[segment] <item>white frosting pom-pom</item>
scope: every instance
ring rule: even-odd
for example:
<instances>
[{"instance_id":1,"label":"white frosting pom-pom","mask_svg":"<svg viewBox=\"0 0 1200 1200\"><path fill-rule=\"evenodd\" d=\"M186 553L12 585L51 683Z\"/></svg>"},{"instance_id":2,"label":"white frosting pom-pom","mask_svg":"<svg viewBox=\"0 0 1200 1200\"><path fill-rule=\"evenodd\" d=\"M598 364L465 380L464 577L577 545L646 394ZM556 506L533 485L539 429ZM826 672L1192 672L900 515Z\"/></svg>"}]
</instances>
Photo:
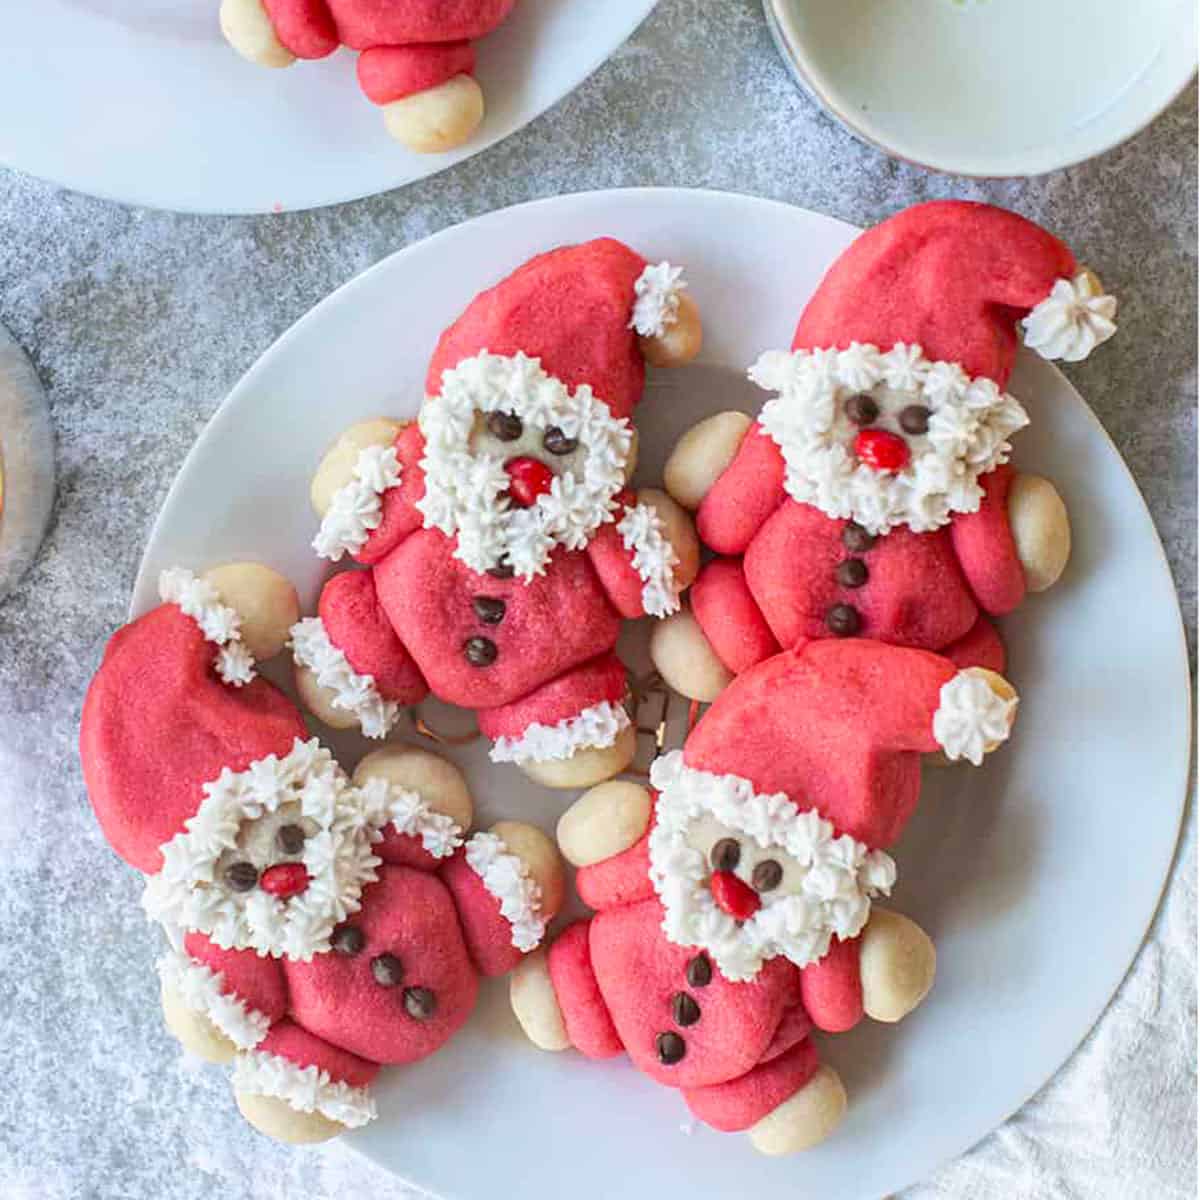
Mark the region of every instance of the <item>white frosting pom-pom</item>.
<instances>
[{"instance_id":1,"label":"white frosting pom-pom","mask_svg":"<svg viewBox=\"0 0 1200 1200\"><path fill-rule=\"evenodd\" d=\"M960 672L941 688L939 706L933 718L933 730L935 738L952 761L965 759L976 766L981 764L986 753L1007 740L1010 734L1018 702L1015 693L1010 699L998 694L984 674L970 670Z\"/></svg>"},{"instance_id":2,"label":"white frosting pom-pom","mask_svg":"<svg viewBox=\"0 0 1200 1200\"><path fill-rule=\"evenodd\" d=\"M1104 293L1100 281L1092 272L1084 270L1073 279L1061 279L1056 282L1049 296L1033 309L1024 321L1025 343L1046 359L1076 362L1084 360L1099 346L1111 338L1117 331L1116 319L1118 304L1115 297Z\"/></svg>"}]
</instances>

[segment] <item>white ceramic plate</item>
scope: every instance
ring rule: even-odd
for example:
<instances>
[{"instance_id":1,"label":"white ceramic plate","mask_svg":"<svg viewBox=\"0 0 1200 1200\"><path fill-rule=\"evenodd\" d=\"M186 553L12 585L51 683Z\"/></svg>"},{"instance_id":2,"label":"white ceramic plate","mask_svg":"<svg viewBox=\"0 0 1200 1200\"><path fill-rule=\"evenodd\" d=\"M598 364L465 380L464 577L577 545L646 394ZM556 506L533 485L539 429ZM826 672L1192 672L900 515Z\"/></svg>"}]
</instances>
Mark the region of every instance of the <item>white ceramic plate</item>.
<instances>
[{"instance_id":1,"label":"white ceramic plate","mask_svg":"<svg viewBox=\"0 0 1200 1200\"><path fill-rule=\"evenodd\" d=\"M1159 114L1195 74L1197 61L1197 6L1190 0L941 0L763 0L779 48L801 84L852 133L896 157L956 174L982 176L1032 176L1086 160L1131 137Z\"/></svg>"},{"instance_id":2,"label":"white ceramic plate","mask_svg":"<svg viewBox=\"0 0 1200 1200\"><path fill-rule=\"evenodd\" d=\"M470 143L448 156L420 156L401 148L386 134L379 110L361 95L354 77L355 56L344 50L326 60L272 72L245 62L225 43L216 24L220 0L27 0L5 5L0 43L0 112L0 163L103 198L180 211L246 213L317 207L381 192L433 174L512 134L573 90L624 42L653 8L656 0L521 0L509 21L480 44L478 75L489 104L485 122Z\"/></svg>"},{"instance_id":3,"label":"white ceramic plate","mask_svg":"<svg viewBox=\"0 0 1200 1200\"><path fill-rule=\"evenodd\" d=\"M1065 581L1006 622L1024 706L1015 742L980 769L931 771L921 809L896 853L901 879L895 904L921 921L939 944L939 980L927 1003L901 1027L864 1027L821 1044L848 1084L852 1107L842 1131L822 1148L789 1161L759 1159L746 1140L693 1125L678 1094L649 1083L622 1059L601 1064L533 1051L517 1031L503 982L487 986L473 1023L441 1053L413 1068L385 1071L378 1089L381 1118L350 1139L353 1145L425 1189L461 1200L519 1193L526 1200L606 1200L616 1194L710 1198L763 1194L865 1200L900 1189L984 1136L1043 1084L1088 1032L1126 971L1153 913L1170 863L1184 800L1189 747L1188 682L1181 622L1163 553L1138 489L1093 414L1056 369L1026 355L1012 381L1035 423L1019 440L1018 462L1057 480L1075 517L1076 553ZM702 364L679 373L654 372L642 408L642 480L653 480L677 434L710 411L760 402L742 372L763 348L788 346L799 311L829 263L855 234L848 225L804 211L742 196L666 190L598 193L552 200L491 214L404 250L342 288L291 329L240 382L188 457L151 537L133 600L135 614L153 605L157 570L251 555L291 575L311 612L324 571L306 547L316 527L307 500L310 473L329 442L349 422L382 413L415 415L435 337L482 288L544 248L608 233L646 253L685 264L709 332ZM534 788L512 768L488 768L482 745L461 752L485 821L519 812L551 830L568 797ZM349 767L363 748L360 738L334 739Z\"/></svg>"}]
</instances>

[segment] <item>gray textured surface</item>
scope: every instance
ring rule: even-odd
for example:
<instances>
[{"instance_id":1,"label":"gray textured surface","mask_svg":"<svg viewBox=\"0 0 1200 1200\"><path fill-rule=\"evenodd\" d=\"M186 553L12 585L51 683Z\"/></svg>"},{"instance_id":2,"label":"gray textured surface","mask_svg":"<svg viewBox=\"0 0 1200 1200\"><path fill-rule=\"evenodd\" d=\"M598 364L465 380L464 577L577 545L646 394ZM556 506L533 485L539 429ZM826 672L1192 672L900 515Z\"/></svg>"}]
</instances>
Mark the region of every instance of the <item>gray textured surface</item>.
<instances>
[{"instance_id":1,"label":"gray textured surface","mask_svg":"<svg viewBox=\"0 0 1200 1200\"><path fill-rule=\"evenodd\" d=\"M978 197L1009 206L1052 227L1098 268L1124 305L1120 347L1069 372L1113 436L1147 497L1176 575L1194 656L1196 495L1195 437L1196 93L1191 88L1149 132L1097 162L1032 182L963 183L893 163L859 145L796 92L769 40L757 0L665 0L639 34L582 89L528 129L480 158L407 190L330 210L265 218L194 218L120 208L0 172L0 317L29 351L49 391L60 444L61 492L48 544L19 593L0 607L0 1021L8 1059L0 1094L0 1194L40 1199L331 1196L355 1187L379 1197L403 1193L345 1150L286 1152L255 1139L239 1121L221 1073L183 1062L160 1025L150 964L156 945L137 908L138 881L107 852L84 797L74 747L82 692L111 630L120 623L148 528L192 440L230 386L272 340L329 291L392 250L452 223L502 205L561 192L644 183L748 190L867 224L906 204L934 196ZM1192 812L1167 903L1117 1002L1135 1020L1106 1018L1057 1080L1004 1129L910 1196L956 1195L1022 1194L1023 1173L1060 1181L1053 1194L1069 1196L1081 1121L1093 1154L1111 1157L1112 1197L1194 1195L1194 1149L1167 1143L1145 1150L1146 1130L1194 1120L1195 832ZM1119 1094L1123 1065L1136 1055L1175 1063L1174 1086L1132 1095L1129 1104L1087 1105L1088 1094Z\"/></svg>"}]
</instances>

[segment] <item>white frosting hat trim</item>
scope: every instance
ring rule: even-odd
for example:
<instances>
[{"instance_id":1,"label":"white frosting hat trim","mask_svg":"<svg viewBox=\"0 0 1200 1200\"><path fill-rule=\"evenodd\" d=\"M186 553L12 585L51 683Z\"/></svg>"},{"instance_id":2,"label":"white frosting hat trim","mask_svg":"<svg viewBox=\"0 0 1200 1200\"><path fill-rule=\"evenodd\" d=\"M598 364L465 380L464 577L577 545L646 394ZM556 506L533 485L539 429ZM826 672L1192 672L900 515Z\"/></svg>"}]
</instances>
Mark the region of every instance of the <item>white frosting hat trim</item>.
<instances>
[{"instance_id":1,"label":"white frosting hat trim","mask_svg":"<svg viewBox=\"0 0 1200 1200\"><path fill-rule=\"evenodd\" d=\"M1028 424L1028 416L1018 401L987 378L970 379L958 364L928 360L919 346L898 343L886 353L871 345L854 343L847 349L764 353L748 374L761 387L779 393L765 404L759 417L762 432L777 444L786 463L785 489L797 503L811 504L833 519L851 518L878 536L899 525L923 533L947 524L955 512L977 512L984 494L978 478L1008 461L1012 449L1007 438ZM844 401L854 394L874 390L883 414L880 429L896 422L900 410L911 404L925 405L931 413L926 435L905 434L911 461L900 472L880 472L857 460L850 447L857 429L845 414Z\"/></svg>"},{"instance_id":2,"label":"white frosting hat trim","mask_svg":"<svg viewBox=\"0 0 1200 1200\"><path fill-rule=\"evenodd\" d=\"M541 913L541 889L522 860L508 851L502 839L495 833L479 832L466 843L465 857L468 864L481 880L485 888L500 904L501 915L511 924L513 946L524 953L530 952L542 942L547 922Z\"/></svg>"},{"instance_id":3,"label":"white frosting hat trim","mask_svg":"<svg viewBox=\"0 0 1200 1200\"><path fill-rule=\"evenodd\" d=\"M318 556L337 562L346 554L356 554L365 545L372 531L378 528L382 520L382 497L385 492L400 485L402 472L394 444L368 446L360 452L353 471L353 479L335 492L312 545Z\"/></svg>"},{"instance_id":4,"label":"white frosting hat trim","mask_svg":"<svg viewBox=\"0 0 1200 1200\"><path fill-rule=\"evenodd\" d=\"M174 604L198 625L206 640L219 647L213 663L217 673L225 683L240 688L255 679L254 658L241 640L241 617L234 609L221 603L218 590L212 583L183 568L171 568L160 572L158 587L162 602Z\"/></svg>"},{"instance_id":5,"label":"white frosting hat trim","mask_svg":"<svg viewBox=\"0 0 1200 1200\"><path fill-rule=\"evenodd\" d=\"M376 778L355 788L319 740L297 741L283 760L273 755L256 761L239 774L226 768L216 780L203 784L204 800L181 832L161 847L163 870L148 879L141 903L149 916L169 927L202 932L223 949L255 949L259 954L305 961L329 949L333 928L361 907L362 888L377 879L378 858L371 849L389 823L400 832L420 835L425 848L436 857L446 857L461 843L461 832L447 816L432 812L418 795ZM302 816L317 825L317 831L306 838L301 861L310 879L304 892L284 900L256 888L242 894L231 890L216 869L225 852L236 849L244 823L254 821L288 803L299 804Z\"/></svg>"},{"instance_id":6,"label":"white frosting hat trim","mask_svg":"<svg viewBox=\"0 0 1200 1200\"><path fill-rule=\"evenodd\" d=\"M656 265L647 265L635 283L635 301L629 327L644 337L662 337L669 327L677 323L681 292L688 287L683 278L683 268L674 267L665 261Z\"/></svg>"},{"instance_id":7,"label":"white frosting hat trim","mask_svg":"<svg viewBox=\"0 0 1200 1200\"><path fill-rule=\"evenodd\" d=\"M679 595L680 591L675 572L679 559L673 545L665 534L663 520L652 506L639 503L629 508L617 527L625 548L633 552L632 565L643 581L642 605L648 615L663 618L680 610Z\"/></svg>"},{"instance_id":8,"label":"white frosting hat trim","mask_svg":"<svg viewBox=\"0 0 1200 1200\"><path fill-rule=\"evenodd\" d=\"M687 766L680 750L657 758L650 771L651 784L658 792L656 822L649 840L650 877L664 910L663 932L674 945L705 948L725 977L733 982L752 981L766 960L782 955L801 968L824 957L834 936L844 940L857 936L868 921L872 897L889 893L896 877L895 863L884 851L871 849L847 835L835 836L834 826L813 810L801 810L786 794L759 795L748 780L734 774L716 775ZM692 822L708 814L764 848L778 847L805 869L801 893L762 897L763 905L750 919L740 924L718 907L706 882L710 872L704 855L686 842Z\"/></svg>"},{"instance_id":9,"label":"white frosting hat trim","mask_svg":"<svg viewBox=\"0 0 1200 1200\"><path fill-rule=\"evenodd\" d=\"M586 384L571 392L561 381L545 373L539 360L519 353L513 356L491 355L486 350L443 373L441 394L426 398L418 420L426 445L421 465L425 478L425 494L417 503L426 528L439 530L455 541L454 556L476 572L485 572L506 558L517 576L526 580L543 573L555 546L582 550L599 527L614 520L617 494L625 486L625 469L633 440L629 420L616 418ZM584 453L581 471L555 475L551 490L526 509L511 505L507 494L511 482L500 456L470 450L477 414L512 412L526 425L538 429L560 428L567 437L577 439Z\"/></svg>"},{"instance_id":10,"label":"white frosting hat trim","mask_svg":"<svg viewBox=\"0 0 1200 1200\"><path fill-rule=\"evenodd\" d=\"M933 733L948 758L952 760L965 759L977 767L981 764L986 753L1006 741L1010 735L1018 705L1017 697L1006 699L995 692L984 675L968 669L959 673L941 687L938 706L933 719Z\"/></svg>"},{"instance_id":11,"label":"white frosting hat trim","mask_svg":"<svg viewBox=\"0 0 1200 1200\"><path fill-rule=\"evenodd\" d=\"M1084 360L1099 346L1111 338L1117 331L1116 319L1118 303L1115 297L1105 294L1097 277L1085 269L1073 279L1062 278L1055 283L1049 296L1034 308L1023 322L1025 343L1045 359L1078 362Z\"/></svg>"},{"instance_id":12,"label":"white frosting hat trim","mask_svg":"<svg viewBox=\"0 0 1200 1200\"><path fill-rule=\"evenodd\" d=\"M171 950L157 961L156 967L163 985L175 991L189 1008L205 1015L219 1031L232 1041L240 1050L248 1050L258 1045L268 1034L271 1022L265 1014L249 1006L240 997L222 991L223 974L177 950Z\"/></svg>"},{"instance_id":13,"label":"white frosting hat trim","mask_svg":"<svg viewBox=\"0 0 1200 1200\"><path fill-rule=\"evenodd\" d=\"M311 1065L303 1068L281 1056L262 1051L254 1050L237 1056L232 1075L233 1086L238 1092L272 1097L282 1100L298 1112L316 1113L350 1128L362 1127L377 1116L376 1105L367 1088L355 1088L343 1081L334 1081L326 1071Z\"/></svg>"},{"instance_id":14,"label":"white frosting hat trim","mask_svg":"<svg viewBox=\"0 0 1200 1200\"><path fill-rule=\"evenodd\" d=\"M582 749L604 749L614 744L622 731L632 724L624 705L605 701L584 709L577 715L560 721L554 725L533 723L517 738L499 737L490 751L491 762L522 765L531 762L565 761Z\"/></svg>"},{"instance_id":15,"label":"white frosting hat trim","mask_svg":"<svg viewBox=\"0 0 1200 1200\"><path fill-rule=\"evenodd\" d=\"M289 642L295 661L313 672L320 687L331 693L332 707L354 714L365 737L376 739L385 738L400 717L400 704L384 699L377 690L374 677L356 673L342 650L334 645L321 619L314 617L301 620L291 629Z\"/></svg>"}]
</instances>

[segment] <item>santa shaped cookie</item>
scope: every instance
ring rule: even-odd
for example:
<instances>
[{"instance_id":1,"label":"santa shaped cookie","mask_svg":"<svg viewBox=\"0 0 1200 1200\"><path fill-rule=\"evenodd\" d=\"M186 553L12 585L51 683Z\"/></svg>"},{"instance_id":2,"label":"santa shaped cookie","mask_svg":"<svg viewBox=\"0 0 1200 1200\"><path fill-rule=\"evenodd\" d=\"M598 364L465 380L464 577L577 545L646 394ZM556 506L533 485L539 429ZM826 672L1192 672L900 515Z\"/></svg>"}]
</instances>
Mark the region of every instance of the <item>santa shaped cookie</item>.
<instances>
[{"instance_id":1,"label":"santa shaped cookie","mask_svg":"<svg viewBox=\"0 0 1200 1200\"><path fill-rule=\"evenodd\" d=\"M1078 362L1115 332L1116 304L1057 238L1015 214L977 203L937 202L910 208L857 238L832 266L801 317L791 351L763 354L750 378L774 394L754 421L736 412L713 417L684 435L666 468L666 489L696 515L700 539L720 556L701 572L691 592L691 610L656 632L652 654L664 678L693 699L710 700L730 677L803 638L858 636L938 651L958 662L1003 670L1005 652L989 618L1011 612L1027 593L1055 583L1069 555L1070 533L1065 507L1050 481L1017 472L1008 464L1011 436L1029 422L1021 403L1006 391L1023 324L1025 341L1045 357Z\"/></svg>"},{"instance_id":2,"label":"santa shaped cookie","mask_svg":"<svg viewBox=\"0 0 1200 1200\"><path fill-rule=\"evenodd\" d=\"M342 46L360 52L357 67L359 86L370 101L382 107L388 133L417 153L443 153L469 140L484 116L484 96L475 78L475 41L496 29L510 15L516 0L296 0L221 0L220 25L227 40L245 59L270 68L290 67L297 59L322 59Z\"/></svg>"},{"instance_id":3,"label":"santa shaped cookie","mask_svg":"<svg viewBox=\"0 0 1200 1200\"><path fill-rule=\"evenodd\" d=\"M853 639L813 641L760 663L728 686L679 751L658 758L651 770L652 792L628 782L605 783L580 799L558 824L559 848L578 868L576 889L597 914L566 929L549 948L522 963L510 984L514 1010L530 1038L545 1050L575 1048L592 1059L627 1053L639 1071L679 1091L696 1117L720 1131L747 1131L758 1150L774 1155L809 1147L828 1136L841 1118L846 1096L833 1069L820 1066L810 1031L847 1031L864 1016L897 1022L921 1001L934 981L934 950L927 936L909 919L872 905L893 886L897 870L887 851L901 833L918 800L921 756L939 751L976 762L1007 738L1016 709L1016 695L1002 678L977 667L966 671L930 652Z\"/></svg>"},{"instance_id":4,"label":"santa shaped cookie","mask_svg":"<svg viewBox=\"0 0 1200 1200\"><path fill-rule=\"evenodd\" d=\"M246 1118L263 1132L286 1141L318 1141L369 1121L375 1112L369 1086L382 1065L413 1062L437 1051L470 1017L481 976L502 975L538 945L562 898L561 864L550 840L531 826L505 823L468 838L473 803L460 772L428 752L395 745L365 758L351 780L308 732L298 711L276 687L256 675L255 660L280 651L297 614L296 595L287 582L261 567L238 564L199 577L178 569L162 575L163 604L115 634L86 696L81 732L81 754L88 791L101 826L117 854L147 875L143 906L165 929L173 947L159 963L165 1020L186 1047L216 1062L232 1062L235 1096Z\"/></svg>"},{"instance_id":5,"label":"santa shaped cookie","mask_svg":"<svg viewBox=\"0 0 1200 1200\"><path fill-rule=\"evenodd\" d=\"M643 390L646 360L665 366L688 361L700 349L700 321L676 268L650 265L621 242L605 239L544 253L474 300L441 338L428 371L425 401L416 422L376 420L349 429L321 463L311 492L321 523L313 546L334 562L348 555L367 569L334 576L321 594L318 615L300 623L292 637L300 694L316 714L333 726L359 726L367 736L384 737L400 711L430 691L441 700L475 711L495 762L515 762L545 785L588 786L625 769L635 753L635 734L624 706L627 674L614 649L623 619L672 615L698 567L698 548L688 515L662 492L629 490L638 443L632 417Z\"/></svg>"}]
</instances>

